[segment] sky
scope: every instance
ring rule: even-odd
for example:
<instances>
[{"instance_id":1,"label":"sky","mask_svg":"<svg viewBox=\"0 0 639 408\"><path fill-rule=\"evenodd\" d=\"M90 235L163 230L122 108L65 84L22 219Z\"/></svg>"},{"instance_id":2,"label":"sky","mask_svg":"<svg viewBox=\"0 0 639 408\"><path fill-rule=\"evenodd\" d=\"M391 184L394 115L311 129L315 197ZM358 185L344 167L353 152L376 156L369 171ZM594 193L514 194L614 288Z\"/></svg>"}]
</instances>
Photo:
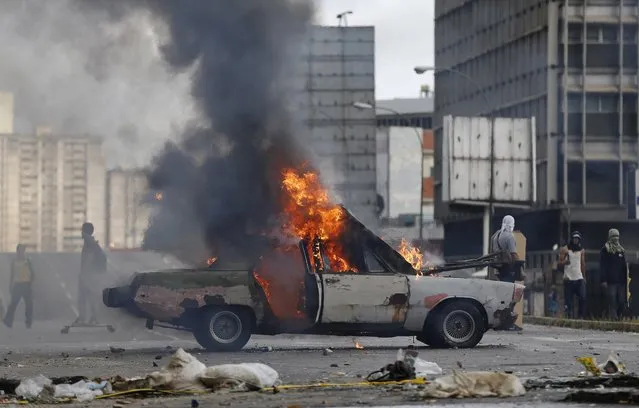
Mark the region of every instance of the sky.
<instances>
[{"instance_id":1,"label":"sky","mask_svg":"<svg viewBox=\"0 0 639 408\"><path fill-rule=\"evenodd\" d=\"M383 99L419 97L421 84L429 84L433 90L433 74L416 75L412 68L417 65L434 65L434 0L318 0L318 23L322 25L338 25L337 14L347 11L354 12L348 16L348 26L375 25L376 59L376 99Z\"/></svg>"}]
</instances>

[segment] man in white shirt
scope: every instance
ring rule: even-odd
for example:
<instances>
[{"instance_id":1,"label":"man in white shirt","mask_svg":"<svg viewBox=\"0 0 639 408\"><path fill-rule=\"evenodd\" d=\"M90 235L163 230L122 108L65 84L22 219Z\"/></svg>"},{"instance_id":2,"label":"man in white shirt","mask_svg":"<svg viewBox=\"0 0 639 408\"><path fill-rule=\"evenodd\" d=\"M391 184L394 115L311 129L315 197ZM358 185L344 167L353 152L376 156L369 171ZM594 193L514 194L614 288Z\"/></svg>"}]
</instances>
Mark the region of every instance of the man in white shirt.
<instances>
[{"instance_id":1,"label":"man in white shirt","mask_svg":"<svg viewBox=\"0 0 639 408\"><path fill-rule=\"evenodd\" d=\"M577 317L582 320L585 316L586 296L585 265L585 252L582 246L582 237L578 231L574 231L571 235L571 238L567 245L561 248L560 253L559 266L563 267L564 275L564 288L566 317L571 318L575 317L573 298L577 296L578 302L578 310Z\"/></svg>"}]
</instances>

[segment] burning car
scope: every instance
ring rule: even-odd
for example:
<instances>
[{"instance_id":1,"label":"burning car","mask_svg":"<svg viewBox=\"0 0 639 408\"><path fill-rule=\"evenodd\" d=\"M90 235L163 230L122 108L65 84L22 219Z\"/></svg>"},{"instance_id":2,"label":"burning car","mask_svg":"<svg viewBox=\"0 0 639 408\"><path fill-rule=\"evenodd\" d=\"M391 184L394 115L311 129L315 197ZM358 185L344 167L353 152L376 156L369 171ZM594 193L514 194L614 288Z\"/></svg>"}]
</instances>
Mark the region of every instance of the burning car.
<instances>
[{"instance_id":1,"label":"burning car","mask_svg":"<svg viewBox=\"0 0 639 408\"><path fill-rule=\"evenodd\" d=\"M152 329L156 321L161 325L191 331L201 346L210 351L232 351L241 349L253 334L298 333L389 337L410 335L435 348L471 348L478 345L487 329L509 329L516 317L513 311L514 305L522 299L524 286L517 284L484 280L426 276L403 256L362 224L343 208L339 207L345 216L339 249L348 251L348 256L336 257L336 243L322 239L301 239L297 245L274 246L256 259L245 259L222 254L206 267L142 273L134 275L129 285L104 289L103 296L104 305L114 308L125 308L147 319L147 327Z\"/></svg>"}]
</instances>

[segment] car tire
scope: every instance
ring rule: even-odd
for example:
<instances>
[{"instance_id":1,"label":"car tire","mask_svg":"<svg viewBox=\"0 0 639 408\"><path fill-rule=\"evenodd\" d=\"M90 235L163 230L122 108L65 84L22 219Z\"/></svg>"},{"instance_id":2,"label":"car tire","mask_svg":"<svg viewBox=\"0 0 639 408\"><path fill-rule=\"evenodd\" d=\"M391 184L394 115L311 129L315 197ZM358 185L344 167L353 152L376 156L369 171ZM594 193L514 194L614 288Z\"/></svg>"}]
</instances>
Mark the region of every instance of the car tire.
<instances>
[{"instance_id":1,"label":"car tire","mask_svg":"<svg viewBox=\"0 0 639 408\"><path fill-rule=\"evenodd\" d=\"M202 347L208 351L238 351L242 349L251 337L253 321L249 312L240 308L226 307L228 308L206 308L202 311L197 323L193 329L193 333L196 340Z\"/></svg>"},{"instance_id":2,"label":"car tire","mask_svg":"<svg viewBox=\"0 0 639 408\"><path fill-rule=\"evenodd\" d=\"M486 330L483 315L476 305L471 302L462 300L445 303L440 310L436 310L434 316L428 318L425 328L420 340L434 348L474 348L481 340Z\"/></svg>"}]
</instances>

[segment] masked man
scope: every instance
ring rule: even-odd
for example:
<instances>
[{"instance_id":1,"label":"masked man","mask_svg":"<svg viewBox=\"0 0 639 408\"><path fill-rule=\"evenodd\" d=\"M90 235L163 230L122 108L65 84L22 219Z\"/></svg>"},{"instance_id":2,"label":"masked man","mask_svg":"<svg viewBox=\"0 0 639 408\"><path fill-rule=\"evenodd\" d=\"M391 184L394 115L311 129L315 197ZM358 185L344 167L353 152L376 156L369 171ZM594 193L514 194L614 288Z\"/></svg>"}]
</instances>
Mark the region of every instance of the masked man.
<instances>
[{"instance_id":1,"label":"masked man","mask_svg":"<svg viewBox=\"0 0 639 408\"><path fill-rule=\"evenodd\" d=\"M25 245L19 244L16 249L16 256L11 265L10 287L11 289L11 301L4 319L4 324L8 327L12 327L14 319L14 314L19 303L23 298L25 303L26 327L30 328L32 324L33 312L33 291L34 271L31 262L25 255L26 249Z\"/></svg>"},{"instance_id":2,"label":"masked man","mask_svg":"<svg viewBox=\"0 0 639 408\"><path fill-rule=\"evenodd\" d=\"M574 317L574 307L573 298L577 296L578 302L578 312L577 317L582 320L585 316L586 296L585 267L585 252L581 245L582 238L579 232L576 231L571 234L571 238L567 245L561 248L560 253L559 265L564 269L564 292L567 317L571 318Z\"/></svg>"},{"instance_id":3,"label":"masked man","mask_svg":"<svg viewBox=\"0 0 639 408\"><path fill-rule=\"evenodd\" d=\"M601 285L607 295L608 301L609 319L616 320L620 318L627 305L627 264L625 256L625 251L620 242L620 235L618 229L610 229L608 233L608 240L605 244L600 253L600 267Z\"/></svg>"}]
</instances>

